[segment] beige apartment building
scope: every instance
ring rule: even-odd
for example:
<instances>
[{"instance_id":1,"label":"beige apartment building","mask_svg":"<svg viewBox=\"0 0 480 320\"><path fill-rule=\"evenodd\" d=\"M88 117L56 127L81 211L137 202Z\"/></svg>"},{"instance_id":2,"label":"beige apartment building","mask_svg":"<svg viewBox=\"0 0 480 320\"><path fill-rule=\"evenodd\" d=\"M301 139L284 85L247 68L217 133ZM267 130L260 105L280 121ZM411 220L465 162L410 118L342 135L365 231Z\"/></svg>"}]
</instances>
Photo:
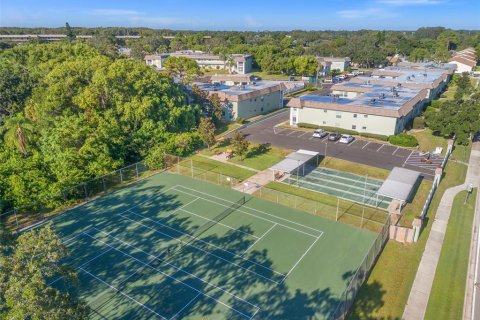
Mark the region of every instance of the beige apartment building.
<instances>
[{"instance_id":1,"label":"beige apartment building","mask_svg":"<svg viewBox=\"0 0 480 320\"><path fill-rule=\"evenodd\" d=\"M234 120L240 117L246 119L262 114L270 112L283 107L283 95L285 90L285 86L282 82L274 81L253 81L251 77L239 80L242 76L234 75L228 76L224 75L208 83L200 82L194 83L199 89L208 92L209 96L217 94L224 106L223 116L225 120L230 121ZM250 79L248 82L240 81Z\"/></svg>"},{"instance_id":2,"label":"beige apartment building","mask_svg":"<svg viewBox=\"0 0 480 320\"><path fill-rule=\"evenodd\" d=\"M199 51L185 50L171 53L166 53L150 55L146 55L144 59L147 65L154 66L159 70L164 69L164 61L170 56L189 58L196 61L200 68L215 70L228 70L233 73L244 74L251 72L253 60L252 56L247 54L233 54L222 57L219 55L214 55Z\"/></svg>"}]
</instances>

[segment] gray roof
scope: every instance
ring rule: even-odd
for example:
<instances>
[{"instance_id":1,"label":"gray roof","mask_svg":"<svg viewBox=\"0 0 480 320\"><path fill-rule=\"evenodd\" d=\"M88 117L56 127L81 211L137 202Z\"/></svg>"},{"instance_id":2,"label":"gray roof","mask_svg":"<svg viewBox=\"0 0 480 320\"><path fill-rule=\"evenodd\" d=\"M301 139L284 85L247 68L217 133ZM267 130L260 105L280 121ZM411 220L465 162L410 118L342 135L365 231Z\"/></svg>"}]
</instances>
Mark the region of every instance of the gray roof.
<instances>
[{"instance_id":1,"label":"gray roof","mask_svg":"<svg viewBox=\"0 0 480 320\"><path fill-rule=\"evenodd\" d=\"M398 167L392 169L389 175L380 188L377 192L378 195L389 197L397 200L406 201L408 200L413 189L420 175L420 172Z\"/></svg>"},{"instance_id":2,"label":"gray roof","mask_svg":"<svg viewBox=\"0 0 480 320\"><path fill-rule=\"evenodd\" d=\"M270 170L290 173L303 165L310 160L317 156L320 153L312 151L300 149L300 150L291 153L283 160L271 167Z\"/></svg>"}]
</instances>

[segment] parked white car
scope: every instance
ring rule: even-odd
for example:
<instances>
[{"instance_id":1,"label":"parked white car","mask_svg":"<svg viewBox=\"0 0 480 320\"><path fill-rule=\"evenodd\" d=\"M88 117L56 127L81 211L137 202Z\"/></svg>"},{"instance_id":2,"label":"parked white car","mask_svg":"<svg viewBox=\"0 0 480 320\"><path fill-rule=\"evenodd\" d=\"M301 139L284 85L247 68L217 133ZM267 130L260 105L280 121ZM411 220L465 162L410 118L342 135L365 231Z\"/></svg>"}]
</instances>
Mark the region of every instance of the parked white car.
<instances>
[{"instance_id":1,"label":"parked white car","mask_svg":"<svg viewBox=\"0 0 480 320\"><path fill-rule=\"evenodd\" d=\"M324 131L326 130L320 129L316 129L313 134L313 137L316 138L322 138L328 135L328 132Z\"/></svg>"},{"instance_id":2,"label":"parked white car","mask_svg":"<svg viewBox=\"0 0 480 320\"><path fill-rule=\"evenodd\" d=\"M351 143L354 139L354 137L350 135L342 135L339 141L341 143L347 144Z\"/></svg>"}]
</instances>

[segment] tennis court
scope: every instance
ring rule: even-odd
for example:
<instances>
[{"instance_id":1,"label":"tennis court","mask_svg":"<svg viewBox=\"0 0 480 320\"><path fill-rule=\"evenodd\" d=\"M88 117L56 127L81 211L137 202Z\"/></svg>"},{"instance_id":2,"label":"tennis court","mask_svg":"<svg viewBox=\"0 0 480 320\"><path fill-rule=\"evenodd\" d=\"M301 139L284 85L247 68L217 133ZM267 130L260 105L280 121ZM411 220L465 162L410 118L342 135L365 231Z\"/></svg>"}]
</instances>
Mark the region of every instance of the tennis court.
<instances>
[{"instance_id":1,"label":"tennis court","mask_svg":"<svg viewBox=\"0 0 480 320\"><path fill-rule=\"evenodd\" d=\"M377 196L376 193L382 184L382 181L335 170L326 168L319 167L302 176L293 175L288 181L290 184L294 184L300 187L317 191L348 200L375 207L387 209L392 199L384 196Z\"/></svg>"},{"instance_id":2,"label":"tennis court","mask_svg":"<svg viewBox=\"0 0 480 320\"><path fill-rule=\"evenodd\" d=\"M328 318L335 309L346 286L375 240L376 234L341 224L247 196L237 191L197 181L187 177L169 173L161 173L145 179L55 217L52 222L72 253L66 262L77 269L80 282L79 295L86 299L93 311L92 316L96 319L201 319ZM52 279L52 284L64 289L63 279Z\"/></svg>"}]
</instances>

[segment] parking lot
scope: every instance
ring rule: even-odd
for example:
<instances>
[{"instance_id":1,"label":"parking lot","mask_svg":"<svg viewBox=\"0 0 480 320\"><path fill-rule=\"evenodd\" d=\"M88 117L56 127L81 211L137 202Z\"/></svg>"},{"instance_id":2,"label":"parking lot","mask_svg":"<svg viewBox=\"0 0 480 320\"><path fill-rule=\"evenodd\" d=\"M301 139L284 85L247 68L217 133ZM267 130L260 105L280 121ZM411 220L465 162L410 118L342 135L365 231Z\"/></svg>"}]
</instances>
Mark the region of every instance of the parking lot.
<instances>
[{"instance_id":1,"label":"parking lot","mask_svg":"<svg viewBox=\"0 0 480 320\"><path fill-rule=\"evenodd\" d=\"M312 138L313 130L300 130L278 127L274 127L278 124L287 121L289 117L288 111L276 116L241 130L247 135L247 139L253 142L260 143L270 143L275 146L294 150L301 149L305 149L319 152L320 154L376 167L384 169L390 170L394 167L403 167L421 172L426 179L433 180L435 168L441 164L442 156L434 156L427 162L422 161L423 156L418 151L394 146L384 143L360 139L356 139L349 144L343 144L338 141L328 141L328 137L322 138Z\"/></svg>"}]
</instances>

